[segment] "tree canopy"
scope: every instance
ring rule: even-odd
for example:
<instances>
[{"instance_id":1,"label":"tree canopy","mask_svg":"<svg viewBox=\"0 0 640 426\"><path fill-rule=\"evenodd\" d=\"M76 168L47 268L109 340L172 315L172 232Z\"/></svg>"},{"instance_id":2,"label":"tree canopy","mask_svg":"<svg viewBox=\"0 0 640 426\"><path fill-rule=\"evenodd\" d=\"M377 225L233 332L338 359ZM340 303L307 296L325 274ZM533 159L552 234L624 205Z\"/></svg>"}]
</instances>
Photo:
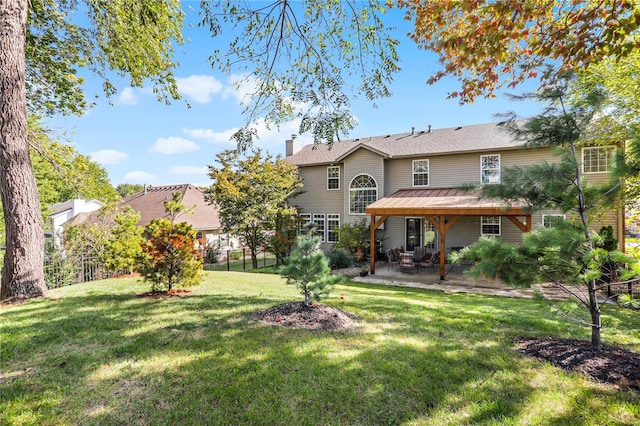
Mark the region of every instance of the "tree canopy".
<instances>
[{"instance_id":1,"label":"tree canopy","mask_svg":"<svg viewBox=\"0 0 640 426\"><path fill-rule=\"evenodd\" d=\"M216 157L220 167L209 166L209 175L214 182L206 191L208 200L217 205L222 225L225 231L239 236L244 244L250 247L254 269L257 266L257 252L267 241L269 231L275 231L276 219L296 214L296 209L287 204L287 200L293 196L301 184L296 167L278 157L267 154L263 159L261 150L257 149L245 157L237 150L228 150L218 153Z\"/></svg>"},{"instance_id":2,"label":"tree canopy","mask_svg":"<svg viewBox=\"0 0 640 426\"><path fill-rule=\"evenodd\" d=\"M421 0L399 0L395 3L406 10L406 19L414 22L414 30L410 35L419 47L436 52L444 69L431 76L428 81L430 85L449 75L461 81L461 89L450 93L448 97L459 98L461 103L471 102L478 96L494 96L497 90L506 86L513 87L530 78L543 77L541 70L547 65L552 64L561 71L585 68L611 58L617 61L640 48L640 5L637 1L603 0L518 0L496 1L490 0L456 1L442 0L425 2Z\"/></svg>"}]
</instances>

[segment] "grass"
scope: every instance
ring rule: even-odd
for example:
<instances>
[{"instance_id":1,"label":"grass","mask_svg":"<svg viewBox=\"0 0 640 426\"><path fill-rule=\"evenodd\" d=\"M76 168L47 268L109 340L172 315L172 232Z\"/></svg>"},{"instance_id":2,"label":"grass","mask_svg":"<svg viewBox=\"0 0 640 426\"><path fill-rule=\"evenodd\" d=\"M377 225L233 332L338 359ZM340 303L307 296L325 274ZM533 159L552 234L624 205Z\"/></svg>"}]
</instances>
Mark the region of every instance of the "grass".
<instances>
[{"instance_id":1,"label":"grass","mask_svg":"<svg viewBox=\"0 0 640 426\"><path fill-rule=\"evenodd\" d=\"M555 336L588 338L589 330L569 323L551 313L547 302L348 283L337 287L332 297L324 302L358 316L358 330L340 333L312 332L264 326L251 321L252 311L301 298L294 287L288 286L277 276L262 274L207 272L205 282L186 297L151 299L136 297L149 287L133 279L119 279L88 283L52 290L51 297L2 307L0 318L0 425L240 424L307 425L324 424L375 425L390 424L419 425L466 424L544 425L635 424L640 423L640 400L637 394L618 390L522 356L513 349L514 336ZM608 306L604 314L606 342L640 351L640 314Z\"/></svg>"}]
</instances>

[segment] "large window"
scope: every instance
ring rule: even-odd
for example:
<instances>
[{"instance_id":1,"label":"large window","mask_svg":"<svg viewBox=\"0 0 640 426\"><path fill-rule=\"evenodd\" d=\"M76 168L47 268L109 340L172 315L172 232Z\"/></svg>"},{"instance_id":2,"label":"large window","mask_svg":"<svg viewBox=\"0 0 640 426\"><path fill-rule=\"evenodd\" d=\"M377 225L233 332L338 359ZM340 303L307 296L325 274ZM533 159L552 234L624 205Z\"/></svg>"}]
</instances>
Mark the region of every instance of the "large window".
<instances>
[{"instance_id":1,"label":"large window","mask_svg":"<svg viewBox=\"0 0 640 426\"><path fill-rule=\"evenodd\" d=\"M327 190L340 190L340 166L331 166L327 168Z\"/></svg>"},{"instance_id":2,"label":"large window","mask_svg":"<svg viewBox=\"0 0 640 426\"><path fill-rule=\"evenodd\" d=\"M340 218L340 214L327 214L327 242L332 243L337 242L339 238Z\"/></svg>"},{"instance_id":3,"label":"large window","mask_svg":"<svg viewBox=\"0 0 640 426\"><path fill-rule=\"evenodd\" d=\"M501 216L481 216L481 234L488 236L497 236L501 235Z\"/></svg>"},{"instance_id":4,"label":"large window","mask_svg":"<svg viewBox=\"0 0 640 426\"><path fill-rule=\"evenodd\" d=\"M424 187L429 186L429 159L423 160L413 160L413 187Z\"/></svg>"},{"instance_id":5,"label":"large window","mask_svg":"<svg viewBox=\"0 0 640 426\"><path fill-rule=\"evenodd\" d=\"M299 214L299 220L298 222L299 226L298 231L298 235L300 235L304 234L307 226L311 223L312 223L312 215L309 213L303 213Z\"/></svg>"},{"instance_id":6,"label":"large window","mask_svg":"<svg viewBox=\"0 0 640 426\"><path fill-rule=\"evenodd\" d=\"M340 218L340 214L309 213L301 213L299 216L299 222L300 226L299 231L299 235L304 234L305 232L305 227L310 224L313 224L315 228L315 233L320 237L322 242L328 242L333 243L338 241L339 236Z\"/></svg>"},{"instance_id":7,"label":"large window","mask_svg":"<svg viewBox=\"0 0 640 426\"><path fill-rule=\"evenodd\" d=\"M495 154L493 155L481 155L480 159L481 165L481 184L495 184L500 183L500 154Z\"/></svg>"},{"instance_id":8,"label":"large window","mask_svg":"<svg viewBox=\"0 0 640 426\"><path fill-rule=\"evenodd\" d=\"M325 242L325 214L313 214L313 223L315 227L315 231L320 238L321 238L321 242Z\"/></svg>"},{"instance_id":9,"label":"large window","mask_svg":"<svg viewBox=\"0 0 640 426\"><path fill-rule=\"evenodd\" d=\"M613 164L614 156L615 151L613 147L586 147L582 149L583 171L585 173L601 173L610 171Z\"/></svg>"},{"instance_id":10,"label":"large window","mask_svg":"<svg viewBox=\"0 0 640 426\"><path fill-rule=\"evenodd\" d=\"M365 207L377 200L377 184L374 178L367 174L362 174L353 178L350 185L350 194L349 213L352 214L365 215Z\"/></svg>"}]
</instances>

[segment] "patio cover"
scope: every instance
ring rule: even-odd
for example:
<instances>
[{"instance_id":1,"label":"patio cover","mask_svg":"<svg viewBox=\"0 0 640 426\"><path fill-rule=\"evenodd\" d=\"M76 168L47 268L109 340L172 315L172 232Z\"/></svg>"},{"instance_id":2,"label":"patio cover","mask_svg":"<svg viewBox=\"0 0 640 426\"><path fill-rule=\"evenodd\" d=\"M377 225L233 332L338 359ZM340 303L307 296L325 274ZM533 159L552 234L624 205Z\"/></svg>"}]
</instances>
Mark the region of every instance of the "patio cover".
<instances>
[{"instance_id":1,"label":"patio cover","mask_svg":"<svg viewBox=\"0 0 640 426\"><path fill-rule=\"evenodd\" d=\"M500 216L505 217L515 224L522 232L529 232L531 228L531 220L532 208L523 201L515 201L503 202L491 199L481 199L477 194L458 189L402 189L367 206L365 212L371 216L371 241L375 241L375 230L391 216L422 216L431 223L439 231L440 239L440 279L444 280L445 270L446 233L462 216ZM371 243L371 273L375 275L375 245ZM525 220L521 221L522 216Z\"/></svg>"}]
</instances>

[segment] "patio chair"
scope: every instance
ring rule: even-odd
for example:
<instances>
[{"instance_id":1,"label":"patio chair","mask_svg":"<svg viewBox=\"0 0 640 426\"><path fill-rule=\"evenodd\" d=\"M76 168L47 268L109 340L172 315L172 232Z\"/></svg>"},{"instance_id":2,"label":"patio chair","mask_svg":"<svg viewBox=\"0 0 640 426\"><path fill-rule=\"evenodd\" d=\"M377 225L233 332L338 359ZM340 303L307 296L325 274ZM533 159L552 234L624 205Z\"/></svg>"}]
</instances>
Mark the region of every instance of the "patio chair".
<instances>
[{"instance_id":1,"label":"patio chair","mask_svg":"<svg viewBox=\"0 0 640 426\"><path fill-rule=\"evenodd\" d=\"M413 254L409 252L405 252L400 254L400 267L402 272L407 272L412 269L416 266L413 259Z\"/></svg>"},{"instance_id":2,"label":"patio chair","mask_svg":"<svg viewBox=\"0 0 640 426\"><path fill-rule=\"evenodd\" d=\"M387 249L386 252L387 260L388 270L395 266L400 264L400 260L396 254L395 250L391 249Z\"/></svg>"},{"instance_id":3,"label":"patio chair","mask_svg":"<svg viewBox=\"0 0 640 426\"><path fill-rule=\"evenodd\" d=\"M414 249L414 262L418 263L426 259L427 257L427 253L425 248L421 246L416 246Z\"/></svg>"},{"instance_id":4,"label":"patio chair","mask_svg":"<svg viewBox=\"0 0 640 426\"><path fill-rule=\"evenodd\" d=\"M416 268L419 270L421 268L429 268L433 270L437 264L438 266L440 261L440 256L439 252L436 252L432 254L432 256L428 259L426 259L421 261L416 264Z\"/></svg>"}]
</instances>

